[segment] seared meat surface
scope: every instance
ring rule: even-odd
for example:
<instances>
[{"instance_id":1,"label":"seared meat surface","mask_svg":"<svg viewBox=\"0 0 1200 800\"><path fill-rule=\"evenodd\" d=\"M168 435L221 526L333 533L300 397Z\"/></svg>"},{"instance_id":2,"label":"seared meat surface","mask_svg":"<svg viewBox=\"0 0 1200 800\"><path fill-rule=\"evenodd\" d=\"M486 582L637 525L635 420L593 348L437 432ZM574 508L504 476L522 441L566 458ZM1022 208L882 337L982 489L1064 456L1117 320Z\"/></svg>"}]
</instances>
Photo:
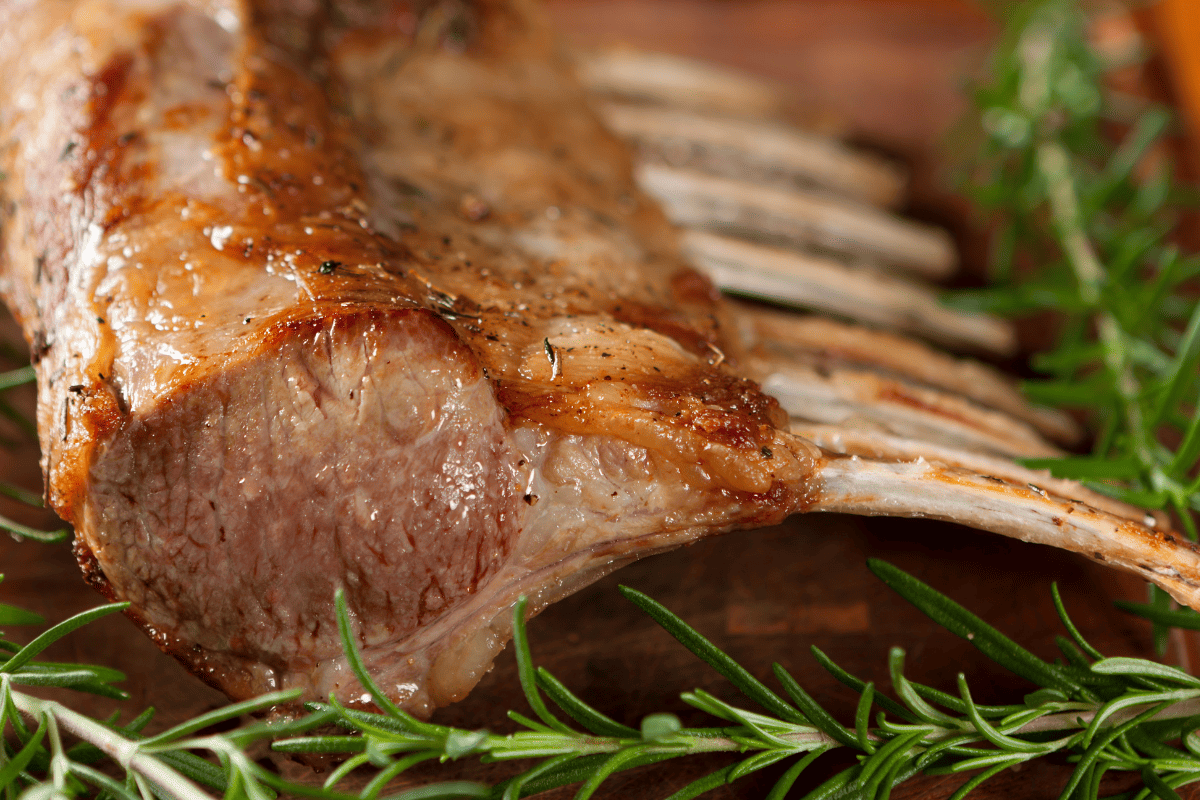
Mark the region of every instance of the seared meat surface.
<instances>
[{"instance_id":1,"label":"seared meat surface","mask_svg":"<svg viewBox=\"0 0 1200 800\"><path fill-rule=\"evenodd\" d=\"M524 592L538 608L632 559L732 528L763 525L808 509L938 516L1069 547L1148 575L1191 604L1200 599L1196 551L1137 521L1017 483L1017 472L987 479L951 457L930 464L891 439L868 442L885 461L826 451L789 431L789 412L751 380L771 381L782 397L809 379L794 355L767 352L707 280L680 260L672 227L634 185L628 150L600 124L536 11L523 2L310 4L113 0L0 2L0 79L10 92L0 115L4 146L3 293L27 332L39 373L39 421L50 502L76 529L79 560L101 592L132 603L131 615L167 650L233 697L301 685L310 696L367 700L341 658L333 611L334 589L346 589L367 661L392 697L420 714L465 695L507 640L511 604ZM1031 429L1010 439L967 415L955 430L975 429L992 457L1055 451Z\"/></svg>"},{"instance_id":2,"label":"seared meat surface","mask_svg":"<svg viewBox=\"0 0 1200 800\"><path fill-rule=\"evenodd\" d=\"M345 586L369 653L389 670L383 682L417 709L454 699L473 683L505 639L486 626L520 592L562 593L569 574L598 575L632 554L738 524L772 522L798 506L815 448L775 441L785 415L750 382L714 364L735 347L720 334L721 308L709 283L678 261L669 227L632 186L625 149L595 119L543 33L520 9L486 7L418 31L414 10L399 6L370 19L371 30L322 32L334 42L268 42L296 33L276 16L211 15L180 4L82 7L66 2L27 16L10 6L6 51L61 58L52 68L23 59L4 64L9 81L67 101L56 126L38 113L7 112L15 216L6 223L6 291L35 345L50 501L77 528L82 558L107 593L125 600L164 646L234 696L302 682L318 697L343 684L331 606L334 588ZM342 95L326 94L308 72L335 65ZM448 38L459 21L473 26L468 57ZM85 30L87 19L122 21L111 31ZM320 44L334 59L309 60Z\"/></svg>"}]
</instances>

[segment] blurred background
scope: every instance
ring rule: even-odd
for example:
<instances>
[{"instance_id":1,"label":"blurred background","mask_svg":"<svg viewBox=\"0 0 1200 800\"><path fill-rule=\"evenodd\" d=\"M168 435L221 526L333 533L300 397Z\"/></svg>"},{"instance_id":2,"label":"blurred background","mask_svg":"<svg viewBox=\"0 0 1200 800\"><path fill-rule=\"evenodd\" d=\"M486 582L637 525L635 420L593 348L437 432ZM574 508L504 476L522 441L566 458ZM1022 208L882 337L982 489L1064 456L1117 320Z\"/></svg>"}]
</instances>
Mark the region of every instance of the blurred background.
<instances>
[{"instance_id":1,"label":"blurred background","mask_svg":"<svg viewBox=\"0 0 1200 800\"><path fill-rule=\"evenodd\" d=\"M817 123L910 157L930 158L938 148L938 139L965 108L962 90L968 78L980 67L998 27L982 4L963 0L551 0L547 3L564 37L580 47L626 46L709 60L769 79L779 85L800 108L812 114Z\"/></svg>"},{"instance_id":2,"label":"blurred background","mask_svg":"<svg viewBox=\"0 0 1200 800\"><path fill-rule=\"evenodd\" d=\"M675 54L731 67L770 81L793 103L801 124L889 154L904 162L912 174L906 214L948 225L966 247L965 264L968 274L982 272L982 253L967 224L969 209L956 193L950 173L954 162L970 155L976 145L954 131L970 104L970 87L985 73L988 56L1002 28L997 19L1021 4L1002 0L546 0L560 33L573 45L584 49L626 48ZM1197 123L1200 119L1200 5L1192 0L1080 0L1093 18L1092 42L1121 67L1110 72L1110 90L1129 100L1129 117L1137 115L1139 101L1147 98L1175 104L1180 114L1176 157L1186 174L1195 175Z\"/></svg>"}]
</instances>

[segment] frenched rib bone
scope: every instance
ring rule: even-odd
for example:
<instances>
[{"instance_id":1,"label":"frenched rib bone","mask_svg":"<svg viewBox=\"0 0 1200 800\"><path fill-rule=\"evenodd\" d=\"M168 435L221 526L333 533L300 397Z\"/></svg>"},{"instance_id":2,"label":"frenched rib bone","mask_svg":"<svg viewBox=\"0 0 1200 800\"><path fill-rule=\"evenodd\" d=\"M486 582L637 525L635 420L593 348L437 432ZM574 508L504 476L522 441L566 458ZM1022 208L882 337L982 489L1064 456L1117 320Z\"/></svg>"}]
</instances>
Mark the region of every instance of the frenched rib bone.
<instances>
[{"instance_id":1,"label":"frenched rib bone","mask_svg":"<svg viewBox=\"0 0 1200 800\"><path fill-rule=\"evenodd\" d=\"M1006 453L1056 453L1037 433L1059 423L1007 396L999 409L980 409L903 364L916 345L885 364L817 365L786 353L813 352L812 342L758 342L769 324L723 302L710 282L680 259L674 229L635 185L629 151L599 121L534 9L521 2L343 4L338 19L310 19L280 3L187 3L162 0L0 1L0 82L9 90L3 108L3 293L29 338L39 377L39 427L50 503L75 526L80 564L100 591L132 604L130 613L163 648L235 698L298 685L312 698L364 699L341 654L332 607L335 589L346 590L367 664L393 699L422 715L467 693L508 639L510 607L524 593L537 609L631 560L711 534L772 523L801 510L932 515L1074 549L1148 576L1191 605L1199 605L1197 552L1127 514L1093 510L1057 481L1052 492L1016 482L1023 470L987 479L968 470ZM784 409L751 378L776 385L793 400L824 392L835 420L815 418L832 451L788 431L801 408ZM954 465L930 462L959 431L966 440ZM859 431L864 420L877 428L836 453L836 430ZM863 335L843 330L853 352Z\"/></svg>"}]
</instances>

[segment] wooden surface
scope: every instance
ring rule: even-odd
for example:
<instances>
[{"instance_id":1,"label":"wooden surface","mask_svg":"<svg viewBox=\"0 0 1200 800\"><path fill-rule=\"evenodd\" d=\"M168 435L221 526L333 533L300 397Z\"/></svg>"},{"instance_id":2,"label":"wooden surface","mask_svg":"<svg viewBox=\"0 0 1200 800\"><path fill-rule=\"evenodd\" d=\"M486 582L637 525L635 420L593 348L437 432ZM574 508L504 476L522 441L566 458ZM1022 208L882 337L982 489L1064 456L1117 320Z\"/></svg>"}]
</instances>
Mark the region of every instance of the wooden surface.
<instances>
[{"instance_id":1,"label":"wooden surface","mask_svg":"<svg viewBox=\"0 0 1200 800\"><path fill-rule=\"evenodd\" d=\"M1150 655L1149 625L1112 610L1113 598L1142 599L1141 582L1057 551L934 522L815 516L795 518L779 528L733 534L641 562L559 603L530 624L535 658L598 708L635 727L644 714L671 710L688 722L704 723L677 699L679 692L701 687L735 703L740 701L722 680L618 596L618 581L647 592L672 608L770 684L770 663L780 661L842 721L851 720L856 698L820 669L808 651L815 644L852 672L887 689L886 653L892 645L907 649L909 676L950 691L963 671L980 703L1004 703L1021 697L1031 687L990 664L968 643L936 627L877 581L864 566L868 556L885 558L949 594L1044 658L1054 656L1053 636L1062 632L1050 601L1050 582L1058 580L1069 609L1087 638L1109 655ZM942 133L962 109L959 90L992 30L985 17L966 3L943 1L736 2L681 0L553 0L552 9L569 38L586 45L618 41L712 59L773 76L811 108L831 108L856 138L902 156L915 165L918 215L954 224L961 234L961 207L934 181ZM223 703L223 698L185 673L122 618L110 618L77 633L49 654L54 658L99 661L129 672L129 717L148 704L161 709L156 729ZM82 584L68 549L4 540L0 541L1 600L28 605L54 621L101 601ZM509 650L467 701L438 712L437 722L511 730L503 712L510 707L524 711ZM726 761L700 758L646 769L612 779L600 796L638 800L661 797ZM971 796L979 798L1053 798L1060 790L1071 768L1060 759L1002 775ZM893 793L894 798L946 798L965 778L918 778ZM782 766L708 795L715 798L760 798ZM414 773L412 780L503 776L505 769L455 765ZM37 486L38 476L28 448L7 466L26 485ZM809 773L809 786L847 762L828 757ZM300 766L282 764L290 774L304 774ZM1126 786L1115 780L1104 787L1114 792Z\"/></svg>"}]
</instances>

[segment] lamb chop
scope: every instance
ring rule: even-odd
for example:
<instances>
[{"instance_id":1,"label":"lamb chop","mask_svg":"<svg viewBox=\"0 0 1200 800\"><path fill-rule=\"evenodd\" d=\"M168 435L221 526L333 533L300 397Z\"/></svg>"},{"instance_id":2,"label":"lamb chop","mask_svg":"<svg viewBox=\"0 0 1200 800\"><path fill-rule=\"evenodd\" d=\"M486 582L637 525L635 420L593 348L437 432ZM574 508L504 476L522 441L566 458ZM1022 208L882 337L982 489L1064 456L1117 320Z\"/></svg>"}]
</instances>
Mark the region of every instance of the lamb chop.
<instances>
[{"instance_id":1,"label":"lamb chop","mask_svg":"<svg viewBox=\"0 0 1200 800\"><path fill-rule=\"evenodd\" d=\"M1024 405L990 372L891 335L824 320L787 318L723 301L710 280L683 261L677 231L636 185L630 150L604 126L533 4L520 0L427 3L185 2L178 0L6 0L0 4L0 77L10 94L3 111L3 293L29 338L39 380L39 426L49 502L75 528L80 566L99 591L132 604L129 613L162 648L235 699L282 687L369 704L342 657L332 608L335 589L345 589L367 665L394 700L421 715L467 694L509 638L511 606L526 594L534 611L630 561L713 534L772 523L802 510L928 516L1064 547L1148 577L1186 604L1200 607L1200 555L1141 512L1016 466L1011 457L1058 452L1045 436L1063 435L1063 420Z\"/></svg>"}]
</instances>

